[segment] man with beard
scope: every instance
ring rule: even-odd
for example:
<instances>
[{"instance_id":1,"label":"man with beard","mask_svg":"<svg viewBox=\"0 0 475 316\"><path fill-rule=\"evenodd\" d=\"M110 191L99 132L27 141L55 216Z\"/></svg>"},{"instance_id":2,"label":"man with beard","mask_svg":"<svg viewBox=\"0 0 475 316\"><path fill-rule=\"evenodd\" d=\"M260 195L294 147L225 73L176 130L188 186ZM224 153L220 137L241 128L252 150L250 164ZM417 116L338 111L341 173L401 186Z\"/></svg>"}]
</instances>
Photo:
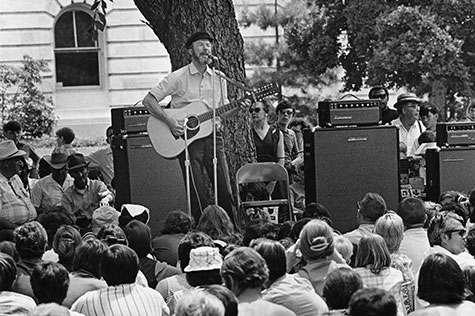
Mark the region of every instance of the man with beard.
<instances>
[{"instance_id":1,"label":"man with beard","mask_svg":"<svg viewBox=\"0 0 475 316\"><path fill-rule=\"evenodd\" d=\"M215 75L209 65L213 61L212 50L213 38L206 32L196 32L187 39L185 47L192 59L191 63L169 74L156 87L152 88L142 102L154 117L166 123L172 133L176 138L183 137L185 130L183 120L178 120L167 114L159 103L167 96L171 96L170 108L175 109L180 109L195 102L202 102L211 111L214 103L217 107L228 103L226 81L219 76ZM213 184L213 133L188 145L190 168L191 213L197 222L203 210L207 205L207 194L205 180L205 171ZM234 204L231 191L230 180L223 144L223 136L217 127L216 135L217 180L218 204L233 218ZM186 171L185 162L185 155L183 151L178 157L184 176Z\"/></svg>"},{"instance_id":2,"label":"man with beard","mask_svg":"<svg viewBox=\"0 0 475 316\"><path fill-rule=\"evenodd\" d=\"M74 180L68 173L67 166L67 155L64 153L52 153L54 154L43 157L50 167L51 174L37 181L32 189L31 196L31 201L39 213L45 210L49 210L57 206L61 205L62 196L66 189L72 185Z\"/></svg>"},{"instance_id":3,"label":"man with beard","mask_svg":"<svg viewBox=\"0 0 475 316\"><path fill-rule=\"evenodd\" d=\"M88 176L89 171L88 162L86 162L84 155L80 153L75 153L68 156L67 162L68 172L74 180L73 185L68 188L62 196L61 205L69 212L75 215L77 221L76 223L81 229L81 234L91 229L92 214L98 207L111 204L113 200L113 195L102 181L89 179Z\"/></svg>"}]
</instances>

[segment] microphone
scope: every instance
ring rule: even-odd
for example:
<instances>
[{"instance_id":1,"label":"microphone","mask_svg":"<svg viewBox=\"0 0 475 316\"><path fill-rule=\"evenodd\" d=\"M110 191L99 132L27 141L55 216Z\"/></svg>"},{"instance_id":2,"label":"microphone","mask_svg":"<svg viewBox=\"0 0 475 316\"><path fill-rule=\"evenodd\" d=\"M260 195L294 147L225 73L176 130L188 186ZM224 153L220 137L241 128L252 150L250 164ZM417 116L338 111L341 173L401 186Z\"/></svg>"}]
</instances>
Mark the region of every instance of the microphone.
<instances>
[{"instance_id":1,"label":"microphone","mask_svg":"<svg viewBox=\"0 0 475 316\"><path fill-rule=\"evenodd\" d=\"M217 65L219 65L219 61L218 57L217 57L213 55L208 55L208 57L210 61L210 63Z\"/></svg>"}]
</instances>

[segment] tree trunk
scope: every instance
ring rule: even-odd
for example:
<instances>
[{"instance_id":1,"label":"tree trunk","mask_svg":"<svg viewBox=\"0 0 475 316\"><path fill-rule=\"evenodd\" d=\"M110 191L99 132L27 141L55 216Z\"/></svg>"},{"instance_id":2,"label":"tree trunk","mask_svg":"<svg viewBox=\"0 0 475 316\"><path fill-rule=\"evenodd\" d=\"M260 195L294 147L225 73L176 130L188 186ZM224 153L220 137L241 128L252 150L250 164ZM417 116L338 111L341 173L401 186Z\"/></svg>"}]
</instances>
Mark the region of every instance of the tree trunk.
<instances>
[{"instance_id":1,"label":"tree trunk","mask_svg":"<svg viewBox=\"0 0 475 316\"><path fill-rule=\"evenodd\" d=\"M432 89L430 94L429 97L430 102L436 106L440 109L439 114L439 121L444 122L446 121L446 110L445 106L446 94L446 88L444 84L441 80L437 80L432 83Z\"/></svg>"},{"instance_id":2,"label":"tree trunk","mask_svg":"<svg viewBox=\"0 0 475 316\"><path fill-rule=\"evenodd\" d=\"M243 42L235 15L233 0L134 0L135 4L147 20L149 25L168 51L171 61L172 69L175 70L187 64L191 61L185 46L186 39L193 33L197 31L207 31L216 40L213 46L213 54L219 57L219 69L229 77L239 82L243 82L245 75L243 48ZM233 190L235 189L235 174L238 168L244 164L255 160L255 152L250 129L248 116L246 111L241 111L232 118L224 123L225 145ZM228 93L230 102L241 96L235 87L228 84Z\"/></svg>"}]
</instances>

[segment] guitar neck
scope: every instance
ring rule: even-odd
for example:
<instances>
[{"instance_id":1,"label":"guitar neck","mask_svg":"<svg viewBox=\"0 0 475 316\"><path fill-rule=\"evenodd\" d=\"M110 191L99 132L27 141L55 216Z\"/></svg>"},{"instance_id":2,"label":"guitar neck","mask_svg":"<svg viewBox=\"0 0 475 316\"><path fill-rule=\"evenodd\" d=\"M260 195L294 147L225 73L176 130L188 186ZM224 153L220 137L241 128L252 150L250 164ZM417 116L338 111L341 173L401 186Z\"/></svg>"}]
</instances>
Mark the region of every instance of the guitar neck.
<instances>
[{"instance_id":1,"label":"guitar neck","mask_svg":"<svg viewBox=\"0 0 475 316\"><path fill-rule=\"evenodd\" d=\"M227 112L237 107L238 107L238 102L234 101L236 102L231 102L227 104L216 108L216 116L218 116ZM202 122L209 120L213 118L213 111L211 110L209 111L208 111L199 115L198 116L199 121Z\"/></svg>"}]
</instances>

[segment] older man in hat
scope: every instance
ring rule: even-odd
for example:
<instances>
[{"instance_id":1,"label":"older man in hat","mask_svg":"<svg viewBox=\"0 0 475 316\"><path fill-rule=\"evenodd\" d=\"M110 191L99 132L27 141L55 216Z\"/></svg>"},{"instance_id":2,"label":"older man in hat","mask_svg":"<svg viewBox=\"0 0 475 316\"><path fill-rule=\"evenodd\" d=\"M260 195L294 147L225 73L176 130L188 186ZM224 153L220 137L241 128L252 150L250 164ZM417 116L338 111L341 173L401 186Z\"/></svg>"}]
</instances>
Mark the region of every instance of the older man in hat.
<instances>
[{"instance_id":1,"label":"older man in hat","mask_svg":"<svg viewBox=\"0 0 475 316\"><path fill-rule=\"evenodd\" d=\"M64 208L76 216L77 224L84 232L90 229L93 212L100 206L109 205L113 200L113 195L102 181L89 179L88 176L89 168L84 155L80 153L75 153L68 156L67 163L68 172L74 180L73 185L66 189L62 197L61 203Z\"/></svg>"},{"instance_id":2,"label":"older man in hat","mask_svg":"<svg viewBox=\"0 0 475 316\"><path fill-rule=\"evenodd\" d=\"M228 103L226 81L215 74L209 65L213 61L212 52L213 37L206 32L196 32L187 39L185 47L192 60L191 63L173 72L164 78L156 87L152 88L142 102L154 117L166 123L175 138L182 137L185 131L183 120L178 120L167 113L159 103L168 96L172 96L170 105L172 109L181 109L195 102L202 102L210 111L215 106L219 106ZM207 195L205 179L205 171L213 184L213 138L211 134L191 143L188 147L191 171L191 212L195 220L199 219L203 208L207 205ZM226 158L223 146L223 138L219 130L217 130L216 146L217 168L218 194L218 204L226 210L232 219L234 207ZM185 156L183 152L178 156L182 169L185 174Z\"/></svg>"},{"instance_id":3,"label":"older man in hat","mask_svg":"<svg viewBox=\"0 0 475 316\"><path fill-rule=\"evenodd\" d=\"M12 229L27 222L34 220L37 216L36 210L30 200L29 193L24 187L22 182L18 174L24 166L24 157L27 153L18 149L12 140L0 141L0 229Z\"/></svg>"},{"instance_id":4,"label":"older man in hat","mask_svg":"<svg viewBox=\"0 0 475 316\"><path fill-rule=\"evenodd\" d=\"M419 137L426 129L424 125L419 119L419 112L421 100L414 93L403 93L398 96L397 103L393 106L398 110L399 117L391 122L391 125L397 126L399 130L399 141L405 145L407 149L406 154L408 156L414 156L418 146L417 140Z\"/></svg>"},{"instance_id":5,"label":"older man in hat","mask_svg":"<svg viewBox=\"0 0 475 316\"><path fill-rule=\"evenodd\" d=\"M61 205L62 194L73 184L73 178L68 174L67 163L67 154L59 152L43 157L50 167L51 174L37 181L32 189L31 196L31 200L39 214L43 211L48 210Z\"/></svg>"}]
</instances>

